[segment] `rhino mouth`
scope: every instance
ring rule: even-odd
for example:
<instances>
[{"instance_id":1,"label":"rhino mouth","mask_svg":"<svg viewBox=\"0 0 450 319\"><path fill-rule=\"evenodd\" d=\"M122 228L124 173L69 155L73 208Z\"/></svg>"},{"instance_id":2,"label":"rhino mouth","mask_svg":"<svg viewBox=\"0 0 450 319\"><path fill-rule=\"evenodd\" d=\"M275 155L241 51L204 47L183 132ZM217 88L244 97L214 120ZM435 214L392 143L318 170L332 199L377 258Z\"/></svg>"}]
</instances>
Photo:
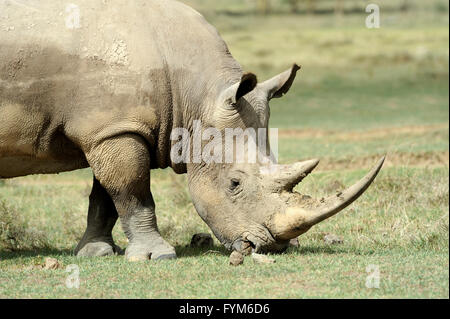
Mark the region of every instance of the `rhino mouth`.
<instances>
[{"instance_id":1,"label":"rhino mouth","mask_svg":"<svg viewBox=\"0 0 450 319\"><path fill-rule=\"evenodd\" d=\"M289 240L286 241L282 240L283 241L276 240L267 227L263 225L259 225L257 232L246 231L234 241L231 246L231 249L242 253L245 255L249 255L252 253L261 253L265 254L270 253L282 253L288 248L289 244Z\"/></svg>"}]
</instances>

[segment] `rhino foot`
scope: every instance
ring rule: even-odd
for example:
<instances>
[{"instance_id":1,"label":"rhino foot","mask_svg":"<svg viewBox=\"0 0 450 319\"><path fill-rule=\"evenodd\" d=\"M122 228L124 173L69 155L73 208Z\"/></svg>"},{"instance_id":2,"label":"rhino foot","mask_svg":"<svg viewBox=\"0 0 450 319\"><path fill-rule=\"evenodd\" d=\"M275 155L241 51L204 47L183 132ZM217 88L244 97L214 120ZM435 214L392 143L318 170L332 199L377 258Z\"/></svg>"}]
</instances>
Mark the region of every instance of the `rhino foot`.
<instances>
[{"instance_id":1,"label":"rhino foot","mask_svg":"<svg viewBox=\"0 0 450 319\"><path fill-rule=\"evenodd\" d=\"M133 262L137 261L156 260L174 259L177 258L176 254L175 249L162 238L158 238L149 244L135 243L130 243L126 250L125 254L128 261Z\"/></svg>"},{"instance_id":2,"label":"rhino foot","mask_svg":"<svg viewBox=\"0 0 450 319\"><path fill-rule=\"evenodd\" d=\"M117 254L123 254L123 250L119 247L115 245L112 246L111 244L104 242L91 242L86 244L76 253L77 257L94 257L109 256Z\"/></svg>"}]
</instances>

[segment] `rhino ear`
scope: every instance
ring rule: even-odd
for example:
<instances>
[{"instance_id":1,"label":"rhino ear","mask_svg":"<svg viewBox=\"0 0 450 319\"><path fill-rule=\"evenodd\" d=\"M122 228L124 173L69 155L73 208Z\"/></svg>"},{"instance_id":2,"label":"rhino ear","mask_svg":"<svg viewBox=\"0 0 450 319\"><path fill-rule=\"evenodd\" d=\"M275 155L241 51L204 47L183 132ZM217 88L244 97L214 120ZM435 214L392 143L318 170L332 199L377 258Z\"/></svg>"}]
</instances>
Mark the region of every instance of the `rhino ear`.
<instances>
[{"instance_id":1,"label":"rhino ear","mask_svg":"<svg viewBox=\"0 0 450 319\"><path fill-rule=\"evenodd\" d=\"M235 84L230 87L223 93L221 98L225 103L234 104L241 98L253 90L257 85L257 80L256 75L251 73L247 73L242 76L241 81Z\"/></svg>"},{"instance_id":2,"label":"rhino ear","mask_svg":"<svg viewBox=\"0 0 450 319\"><path fill-rule=\"evenodd\" d=\"M302 68L295 63L290 69L260 84L263 91L267 92L268 98L269 100L273 98L279 98L288 92L296 76L297 71Z\"/></svg>"}]
</instances>

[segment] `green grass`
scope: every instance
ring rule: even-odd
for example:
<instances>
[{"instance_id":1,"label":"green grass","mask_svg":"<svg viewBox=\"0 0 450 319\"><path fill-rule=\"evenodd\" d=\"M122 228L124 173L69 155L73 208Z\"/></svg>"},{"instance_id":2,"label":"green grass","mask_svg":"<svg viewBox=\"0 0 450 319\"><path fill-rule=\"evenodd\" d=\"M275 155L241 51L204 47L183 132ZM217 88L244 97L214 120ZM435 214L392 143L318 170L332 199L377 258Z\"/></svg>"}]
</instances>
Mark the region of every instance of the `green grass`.
<instances>
[{"instance_id":1,"label":"green grass","mask_svg":"<svg viewBox=\"0 0 450 319\"><path fill-rule=\"evenodd\" d=\"M24 267L7 266L20 260L5 260L0 273L0 288L4 291L1 296L19 298L27 297L70 298L258 298L341 298L345 297L366 298L423 298L448 297L448 259L441 253L421 251L410 253L403 250L390 250L388 254L381 252L369 253L355 252L353 248L331 248L319 249L309 247L303 250L275 257L276 263L272 265L256 265L250 260L246 260L244 266L235 268L229 267L227 257L220 255L181 257L175 262L130 264L120 257L111 257L94 260L80 260L66 255L58 257L64 265L77 264L80 268L80 289L69 289L65 287L66 273L64 269L49 271L26 267L40 261L43 257L23 258ZM380 289L369 289L365 286L367 274L366 269L370 265L378 265L380 272ZM422 266L417 268L418 261Z\"/></svg>"},{"instance_id":2,"label":"green grass","mask_svg":"<svg viewBox=\"0 0 450 319\"><path fill-rule=\"evenodd\" d=\"M160 171L153 175L159 186L154 190L162 233L176 247L179 259L175 261L137 264L128 264L122 256L96 259L78 259L70 254L78 238L82 233L87 206L87 199L84 186L75 184L64 188L60 184L81 178L78 173L61 174L43 188L38 176L8 182L2 188L2 194L15 208L32 218L30 222L45 231L47 240L55 247L14 252L0 251L0 297L101 298L271 298L348 297L365 298L369 297L398 298L448 298L448 167L430 169L391 167L383 170L370 191L344 212L314 228L302 237L298 248L292 248L284 254L275 256L276 265L258 265L248 258L243 266L235 268L228 265L228 254L220 245L209 250L186 248L193 233L209 231L198 217L185 195L186 185L177 185L185 178ZM314 174L298 187L298 191L320 197L337 191L336 185L349 185L361 177L366 170L324 171ZM48 256L57 258L64 267L73 263L80 267L81 289L65 288L67 274L63 270L46 270L36 267ZM368 265L377 265L381 273L379 290L365 288ZM345 242L339 245L328 245L323 242L323 236L328 233L338 234ZM123 234L116 228L115 235L122 247L126 244ZM42 196L48 196L51 205L41 202ZM87 170L83 174L86 184L90 179ZM66 210L72 212L69 216L59 213Z\"/></svg>"},{"instance_id":3,"label":"green grass","mask_svg":"<svg viewBox=\"0 0 450 319\"><path fill-rule=\"evenodd\" d=\"M353 2L363 10L339 16L329 15L290 15L284 5L273 15L265 17L254 14L251 2L191 0L187 2L200 9L219 30L229 45L232 53L245 68L256 73L261 81L286 69L293 61L303 65L295 84L285 97L271 102L271 127L279 129L279 151L281 163L317 157L323 159L316 171L297 187L296 191L318 197L332 194L362 177L381 155L388 154L385 166L367 193L340 214L316 226L300 238L300 246L275 257L276 264L257 265L248 257L242 267L228 266L228 253L216 240L213 249L195 249L187 247L193 234L210 231L197 214L188 194L185 176L178 176L167 170L152 171L152 191L156 202L159 225L163 236L177 248L178 260L164 262L128 263L123 256L83 259L72 256L72 252L84 232L92 174L90 169L56 175L34 176L0 181L0 298L449 298L449 208L448 7L443 1L429 2L414 1L410 12L398 12L389 1L380 1L382 12L382 28L370 31L364 27L365 12L362 2ZM80 289L67 289L65 267L71 264L80 266ZM365 288L368 265L377 265L380 273L380 289ZM56 270L41 269L45 257L56 257L63 267ZM343 244L329 245L323 241L324 234L336 234L343 239ZM127 241L118 223L113 233L117 243L126 248Z\"/></svg>"},{"instance_id":4,"label":"green grass","mask_svg":"<svg viewBox=\"0 0 450 319\"><path fill-rule=\"evenodd\" d=\"M316 132L321 136L310 138L315 133L301 135L299 132L297 137L294 131L291 135L280 130L279 151L280 162L288 162L300 159L304 159L318 157L328 161L346 159L350 161L363 157L373 157L376 155L388 154L388 161L391 159L398 163L397 158L403 155L404 160L408 158L413 164L422 158L423 160L432 159L434 155L440 154L444 154L442 160L446 157L448 158L449 138L448 124L443 126L435 128L431 127L424 131L414 132L414 127L407 133L400 133L393 130L387 130L384 134L383 130L376 131L361 138L359 135L364 133L359 132L345 133L344 134L334 131L320 131ZM408 161L402 164L408 164Z\"/></svg>"},{"instance_id":5,"label":"green grass","mask_svg":"<svg viewBox=\"0 0 450 319\"><path fill-rule=\"evenodd\" d=\"M395 78L391 80L385 78L376 80L366 79L357 80L345 79L342 75L338 76L331 73L317 84L306 84L308 73L313 71L306 70L304 74L301 70L296 84L284 98L271 102L272 110L271 127L286 128L319 128L331 130L347 130L351 131L411 125L427 125L448 122L448 75L434 79L426 75L409 74L411 78L395 79L396 74L391 71L386 71Z\"/></svg>"}]
</instances>

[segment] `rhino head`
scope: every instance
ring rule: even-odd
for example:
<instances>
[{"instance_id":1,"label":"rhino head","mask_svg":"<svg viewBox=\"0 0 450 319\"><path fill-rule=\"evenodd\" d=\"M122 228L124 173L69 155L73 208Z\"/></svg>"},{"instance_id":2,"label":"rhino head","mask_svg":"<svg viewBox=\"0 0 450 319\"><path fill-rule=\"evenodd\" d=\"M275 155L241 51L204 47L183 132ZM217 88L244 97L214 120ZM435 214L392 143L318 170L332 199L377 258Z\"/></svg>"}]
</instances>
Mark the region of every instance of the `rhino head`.
<instances>
[{"instance_id":1,"label":"rhino head","mask_svg":"<svg viewBox=\"0 0 450 319\"><path fill-rule=\"evenodd\" d=\"M370 185L382 167L384 158L360 181L346 190L336 195L318 200L294 191L294 187L302 181L318 164L320 160L314 159L287 165L277 165L270 151L264 153L268 161L244 162L236 161L237 150L233 149L235 154L232 162L222 163L212 163L188 164L187 169L189 188L194 205L201 218L205 221L225 247L247 253L252 250L263 253L281 252L287 248L290 240L306 232L314 225L336 214L357 199ZM258 84L254 74L245 74L240 81L224 89L216 100L214 110L208 120L207 126L219 129L223 132L227 128L255 129L268 128L269 114L269 101L273 98L280 98L289 90L300 67L294 64L291 69L265 82ZM244 157L248 159L248 148L244 147ZM223 153L232 151L224 147ZM247 146L251 138L247 138L245 144ZM267 136L265 146L269 147Z\"/></svg>"}]
</instances>

